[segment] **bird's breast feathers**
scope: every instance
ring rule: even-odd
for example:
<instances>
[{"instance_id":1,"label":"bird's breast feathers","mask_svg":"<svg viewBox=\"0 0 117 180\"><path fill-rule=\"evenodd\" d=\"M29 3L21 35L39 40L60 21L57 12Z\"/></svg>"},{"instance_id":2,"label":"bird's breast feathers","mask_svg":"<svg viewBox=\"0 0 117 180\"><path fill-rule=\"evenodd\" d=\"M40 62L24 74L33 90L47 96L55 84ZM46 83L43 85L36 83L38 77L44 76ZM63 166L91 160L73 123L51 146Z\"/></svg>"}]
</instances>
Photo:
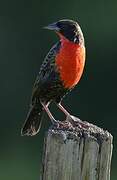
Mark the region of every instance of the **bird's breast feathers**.
<instances>
[{"instance_id":1,"label":"bird's breast feathers","mask_svg":"<svg viewBox=\"0 0 117 180\"><path fill-rule=\"evenodd\" d=\"M76 44L65 39L61 43L61 47L57 55L56 56L56 63L58 70L60 74L60 77L63 83L64 87L69 89L74 87L79 81L83 72L85 61L85 49L84 45Z\"/></svg>"}]
</instances>

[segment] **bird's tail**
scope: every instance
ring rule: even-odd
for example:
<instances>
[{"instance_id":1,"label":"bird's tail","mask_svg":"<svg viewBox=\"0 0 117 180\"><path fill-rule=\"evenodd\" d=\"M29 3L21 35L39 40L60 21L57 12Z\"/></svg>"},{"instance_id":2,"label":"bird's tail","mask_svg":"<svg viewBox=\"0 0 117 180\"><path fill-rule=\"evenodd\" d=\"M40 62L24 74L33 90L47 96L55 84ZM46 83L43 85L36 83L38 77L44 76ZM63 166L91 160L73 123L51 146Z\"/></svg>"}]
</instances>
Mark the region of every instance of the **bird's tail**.
<instances>
[{"instance_id":1,"label":"bird's tail","mask_svg":"<svg viewBox=\"0 0 117 180\"><path fill-rule=\"evenodd\" d=\"M32 108L31 106L29 111L27 117L22 129L21 130L21 134L22 136L26 135L28 136L32 136L36 135L39 131L41 126L42 120L43 110L41 104L37 104L39 105L33 105Z\"/></svg>"}]
</instances>

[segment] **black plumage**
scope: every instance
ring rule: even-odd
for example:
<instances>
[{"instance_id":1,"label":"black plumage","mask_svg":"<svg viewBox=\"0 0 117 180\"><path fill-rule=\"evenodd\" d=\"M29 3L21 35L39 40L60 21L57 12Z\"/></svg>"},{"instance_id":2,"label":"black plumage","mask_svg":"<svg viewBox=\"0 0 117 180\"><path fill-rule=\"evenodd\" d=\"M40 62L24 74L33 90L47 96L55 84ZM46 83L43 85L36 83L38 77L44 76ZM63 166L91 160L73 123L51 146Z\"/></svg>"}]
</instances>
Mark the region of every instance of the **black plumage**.
<instances>
[{"instance_id":1,"label":"black plumage","mask_svg":"<svg viewBox=\"0 0 117 180\"><path fill-rule=\"evenodd\" d=\"M35 135L39 130L40 129L43 112L43 108L40 102L40 101L44 103L45 104L49 103L50 101L54 101L57 103L59 103L62 99L65 94L66 94L67 90L68 89L65 89L60 79L60 76L56 66L55 59L56 55L59 51L61 44L62 43L58 42L51 48L44 61L43 62L38 75L34 84L34 86L32 92L31 100L30 104L30 108L25 122L21 132L22 135Z\"/></svg>"},{"instance_id":2,"label":"black plumage","mask_svg":"<svg viewBox=\"0 0 117 180\"><path fill-rule=\"evenodd\" d=\"M80 27L77 22L70 20L61 20L59 21L51 24L46 27L46 29L53 30L60 36L60 41L53 46L45 58L40 69L40 70L33 87L30 105L29 111L25 122L21 131L22 136L23 135L28 135L32 136L36 134L39 130L41 126L42 117L43 115L43 111L46 111L52 122L53 123L57 123L57 125L61 123L60 122L55 120L48 107L50 102L54 101L57 105L64 113L66 116L70 116L70 115L64 108L60 103L62 99L65 95L68 92L73 88L75 84L69 86L65 86L64 80L61 78L60 69L58 68L63 68L63 65L58 66L56 62L56 58L59 53L60 55L60 50L64 48L62 42L61 37L64 37L68 40L66 41L75 44L75 48L80 46L84 49L84 38L81 30ZM84 61L84 56L83 54L79 56L83 58L79 60ZM67 56L63 61L67 62L68 58ZM72 49L67 49L64 51L69 51ZM77 52L73 51L74 54L72 54L73 56ZM68 77L67 81L69 81L70 77ZM72 60L71 56L69 60ZM79 71L79 68L76 69ZM62 60L62 58L59 59ZM82 62L81 65L83 64Z\"/></svg>"}]
</instances>

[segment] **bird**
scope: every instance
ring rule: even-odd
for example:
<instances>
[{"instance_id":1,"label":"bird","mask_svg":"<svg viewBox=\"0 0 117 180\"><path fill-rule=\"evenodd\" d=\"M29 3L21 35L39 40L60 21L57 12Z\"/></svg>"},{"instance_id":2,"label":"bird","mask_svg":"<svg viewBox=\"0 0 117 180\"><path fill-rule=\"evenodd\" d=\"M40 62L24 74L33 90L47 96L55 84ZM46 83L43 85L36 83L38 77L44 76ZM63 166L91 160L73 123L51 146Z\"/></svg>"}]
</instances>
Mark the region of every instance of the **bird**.
<instances>
[{"instance_id":1,"label":"bird","mask_svg":"<svg viewBox=\"0 0 117 180\"><path fill-rule=\"evenodd\" d=\"M29 110L25 121L21 130L21 135L33 136L37 134L39 131L41 127L43 114L45 112L47 113L53 125L57 125L61 124L61 122L61 121L55 119L51 112L50 113L49 107L50 103L54 102L61 111L67 116L71 116L69 112L63 107L61 103L63 98L69 92L78 84L81 78L83 71L85 63L85 45L83 33L78 22L75 21L70 19L62 19L48 25L43 28L47 29L55 32L59 38L58 42L52 46L52 47L46 56L41 66L33 87L32 92ZM63 125L65 123L63 122L62 122Z\"/></svg>"}]
</instances>

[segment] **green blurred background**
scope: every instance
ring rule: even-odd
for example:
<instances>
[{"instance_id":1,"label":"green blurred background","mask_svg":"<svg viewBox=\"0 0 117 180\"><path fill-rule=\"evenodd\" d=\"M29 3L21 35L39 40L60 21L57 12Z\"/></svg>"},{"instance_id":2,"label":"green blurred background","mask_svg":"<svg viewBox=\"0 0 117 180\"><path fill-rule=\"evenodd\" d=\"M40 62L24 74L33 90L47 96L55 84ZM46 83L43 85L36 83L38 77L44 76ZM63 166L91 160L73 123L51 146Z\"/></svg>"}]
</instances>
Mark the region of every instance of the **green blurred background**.
<instances>
[{"instance_id":1,"label":"green blurred background","mask_svg":"<svg viewBox=\"0 0 117 180\"><path fill-rule=\"evenodd\" d=\"M40 65L51 46L58 40L57 36L52 32L43 30L42 27L52 22L65 18L77 20L80 24L84 33L87 50L87 59L84 73L79 85L69 96L65 98L64 103L68 110L73 114L83 119L109 130L114 137L114 147L112 163L111 180L117 180L117 174L116 167L117 155L116 151L117 145L116 141L117 135L117 53L117 0L93 0L87 1L81 0L65 1L57 1L23 0L5 0L0 2L0 77L1 81L0 106L0 168L0 180L35 180L39 179L44 134L48 127L49 118L45 115L46 122L43 126L40 133L34 137L20 137L20 129L25 119L28 108L32 87L34 81L39 69Z\"/></svg>"}]
</instances>

